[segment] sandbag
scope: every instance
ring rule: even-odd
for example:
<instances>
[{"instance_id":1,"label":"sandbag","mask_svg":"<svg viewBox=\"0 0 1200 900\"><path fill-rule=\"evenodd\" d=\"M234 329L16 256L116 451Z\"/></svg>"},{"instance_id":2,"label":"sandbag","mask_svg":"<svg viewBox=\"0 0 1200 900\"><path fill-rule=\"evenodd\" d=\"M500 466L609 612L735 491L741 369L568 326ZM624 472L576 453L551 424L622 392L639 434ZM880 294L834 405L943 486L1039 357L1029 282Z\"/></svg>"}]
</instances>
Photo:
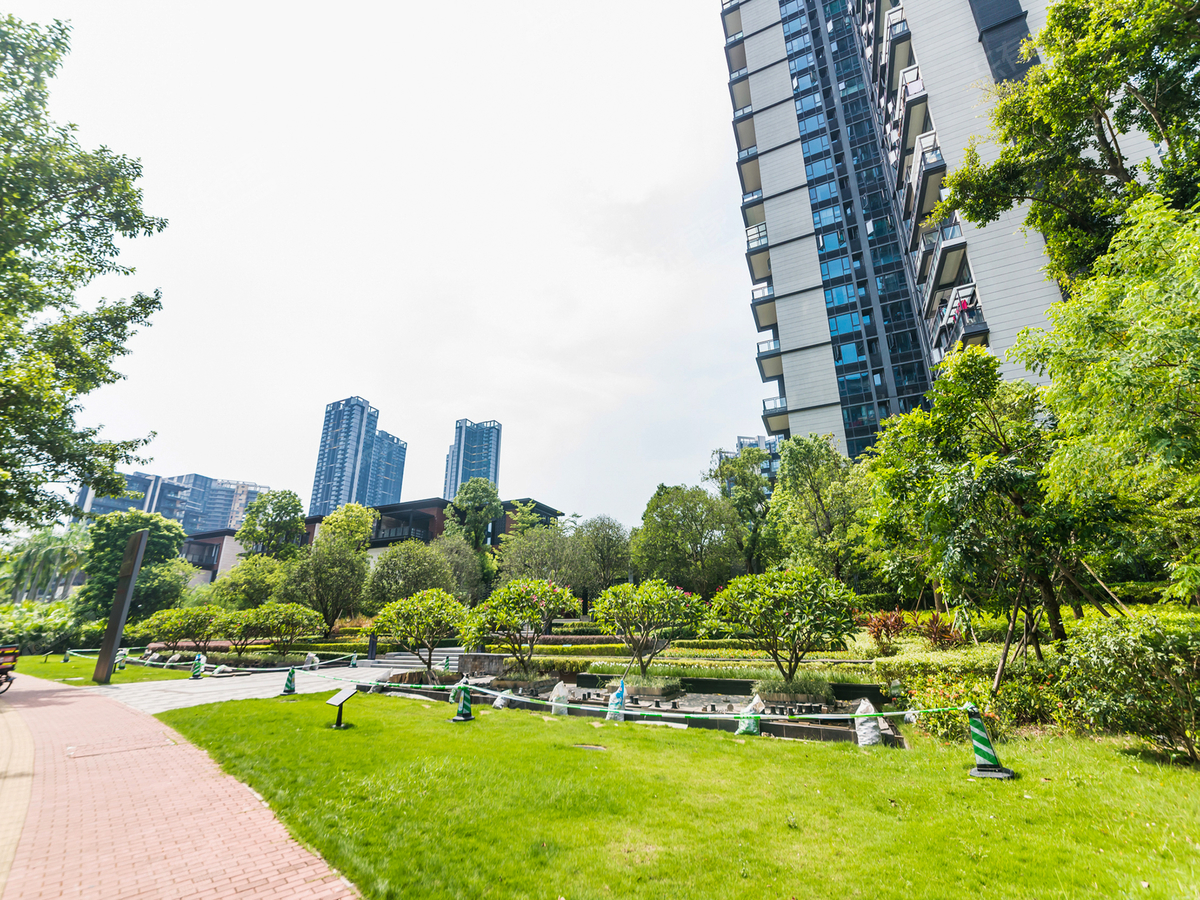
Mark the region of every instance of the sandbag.
<instances>
[{"instance_id":1,"label":"sandbag","mask_svg":"<svg viewBox=\"0 0 1200 900\"><path fill-rule=\"evenodd\" d=\"M760 734L759 716L765 711L766 707L759 695L755 694L751 702L741 710L738 719L737 735L747 734L754 735Z\"/></svg>"},{"instance_id":2,"label":"sandbag","mask_svg":"<svg viewBox=\"0 0 1200 900\"><path fill-rule=\"evenodd\" d=\"M553 715L568 715L569 706L568 703L568 689L563 681L559 681L552 690L549 699L551 707L551 711Z\"/></svg>"},{"instance_id":3,"label":"sandbag","mask_svg":"<svg viewBox=\"0 0 1200 900\"><path fill-rule=\"evenodd\" d=\"M859 746L870 746L882 743L881 729L878 718L856 718L857 741ZM860 716L869 716L877 712L870 701L864 698L855 713Z\"/></svg>"},{"instance_id":4,"label":"sandbag","mask_svg":"<svg viewBox=\"0 0 1200 900\"><path fill-rule=\"evenodd\" d=\"M622 678L618 688L610 698L606 715L606 720L620 722L624 722L625 690L625 684Z\"/></svg>"},{"instance_id":5,"label":"sandbag","mask_svg":"<svg viewBox=\"0 0 1200 900\"><path fill-rule=\"evenodd\" d=\"M496 709L503 709L507 707L510 701L516 698L511 690L507 689L494 699L492 706Z\"/></svg>"},{"instance_id":6,"label":"sandbag","mask_svg":"<svg viewBox=\"0 0 1200 900\"><path fill-rule=\"evenodd\" d=\"M309 652L306 656L306 658L302 668L309 670L316 670L319 666L319 659L315 653Z\"/></svg>"}]
</instances>

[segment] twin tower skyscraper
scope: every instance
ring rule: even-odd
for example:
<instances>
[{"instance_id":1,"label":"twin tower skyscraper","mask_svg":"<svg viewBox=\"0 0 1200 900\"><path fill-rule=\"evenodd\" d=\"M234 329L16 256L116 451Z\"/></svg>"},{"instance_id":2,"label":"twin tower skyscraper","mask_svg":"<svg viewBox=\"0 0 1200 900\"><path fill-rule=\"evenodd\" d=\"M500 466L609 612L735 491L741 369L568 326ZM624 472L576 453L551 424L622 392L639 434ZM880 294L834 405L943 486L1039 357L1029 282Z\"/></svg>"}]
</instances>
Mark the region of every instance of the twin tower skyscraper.
<instances>
[{"instance_id":1,"label":"twin tower skyscraper","mask_svg":"<svg viewBox=\"0 0 1200 900\"><path fill-rule=\"evenodd\" d=\"M400 502L407 447L406 442L377 428L379 413L362 397L350 397L327 405L325 413L308 515L326 515L345 503L356 502L366 506L379 506ZM444 499L453 499L459 485L473 477L484 477L496 484L498 479L501 425L494 421L475 423L464 419L456 421L454 441L447 454L443 493Z\"/></svg>"}]
</instances>

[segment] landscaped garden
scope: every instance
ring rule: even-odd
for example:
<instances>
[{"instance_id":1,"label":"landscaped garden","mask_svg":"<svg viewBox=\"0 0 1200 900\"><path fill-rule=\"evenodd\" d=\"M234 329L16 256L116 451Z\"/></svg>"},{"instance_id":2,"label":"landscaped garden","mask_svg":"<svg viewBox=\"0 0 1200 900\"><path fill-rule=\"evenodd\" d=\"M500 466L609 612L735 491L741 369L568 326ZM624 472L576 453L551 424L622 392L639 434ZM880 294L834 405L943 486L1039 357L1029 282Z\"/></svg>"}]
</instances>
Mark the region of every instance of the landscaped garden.
<instances>
[{"instance_id":1,"label":"landscaped garden","mask_svg":"<svg viewBox=\"0 0 1200 900\"><path fill-rule=\"evenodd\" d=\"M205 749L229 772L261 794L292 833L344 873L370 898L411 897L629 898L950 897L977 893L996 898L1195 897L1200 880L1200 791L1195 772L1147 754L1129 739L1044 735L999 744L1000 760L1020 774L1015 781L971 780L971 751L964 743L946 744L906 728L912 750L791 741L476 707L476 721L453 725L451 705L359 693L346 705L347 730L332 730L333 711L320 695L217 704L163 713L159 718Z\"/></svg>"}]
</instances>

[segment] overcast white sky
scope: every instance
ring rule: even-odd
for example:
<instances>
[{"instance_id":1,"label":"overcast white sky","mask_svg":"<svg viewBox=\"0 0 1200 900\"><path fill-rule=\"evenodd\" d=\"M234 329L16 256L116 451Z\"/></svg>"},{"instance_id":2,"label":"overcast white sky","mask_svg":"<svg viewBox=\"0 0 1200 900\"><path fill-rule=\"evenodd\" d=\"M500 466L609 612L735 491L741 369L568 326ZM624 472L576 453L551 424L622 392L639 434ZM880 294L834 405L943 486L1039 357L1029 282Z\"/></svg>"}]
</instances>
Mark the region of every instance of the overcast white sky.
<instances>
[{"instance_id":1,"label":"overcast white sky","mask_svg":"<svg viewBox=\"0 0 1200 900\"><path fill-rule=\"evenodd\" d=\"M439 496L455 419L498 419L504 426L499 488L503 498L528 496L584 516L606 513L634 526L657 483L697 483L712 449L761 430L760 400L774 392L757 374L727 81L717 0L656 0L652 2L194 3L11 0L8 10L27 21L71 20L74 46L51 97L55 118L76 123L85 147L103 145L143 160L146 210L171 220L164 234L131 242L122 256L138 273L97 285L93 294L113 297L161 288L165 306L119 366L127 380L88 397L85 419L116 439L157 431L146 470L168 476L193 472L293 489L308 503L324 406L358 394L380 409L379 426L409 442L402 499Z\"/></svg>"}]
</instances>

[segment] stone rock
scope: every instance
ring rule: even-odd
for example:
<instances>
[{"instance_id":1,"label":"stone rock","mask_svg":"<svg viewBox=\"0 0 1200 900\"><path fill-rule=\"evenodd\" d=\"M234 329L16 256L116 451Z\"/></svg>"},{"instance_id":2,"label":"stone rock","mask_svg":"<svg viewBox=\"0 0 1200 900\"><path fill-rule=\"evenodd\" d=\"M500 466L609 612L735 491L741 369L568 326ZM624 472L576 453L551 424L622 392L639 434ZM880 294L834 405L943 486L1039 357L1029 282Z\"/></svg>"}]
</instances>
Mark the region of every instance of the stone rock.
<instances>
[{"instance_id":1,"label":"stone rock","mask_svg":"<svg viewBox=\"0 0 1200 900\"><path fill-rule=\"evenodd\" d=\"M182 658L182 654L176 653L167 660L168 664L179 662Z\"/></svg>"}]
</instances>

